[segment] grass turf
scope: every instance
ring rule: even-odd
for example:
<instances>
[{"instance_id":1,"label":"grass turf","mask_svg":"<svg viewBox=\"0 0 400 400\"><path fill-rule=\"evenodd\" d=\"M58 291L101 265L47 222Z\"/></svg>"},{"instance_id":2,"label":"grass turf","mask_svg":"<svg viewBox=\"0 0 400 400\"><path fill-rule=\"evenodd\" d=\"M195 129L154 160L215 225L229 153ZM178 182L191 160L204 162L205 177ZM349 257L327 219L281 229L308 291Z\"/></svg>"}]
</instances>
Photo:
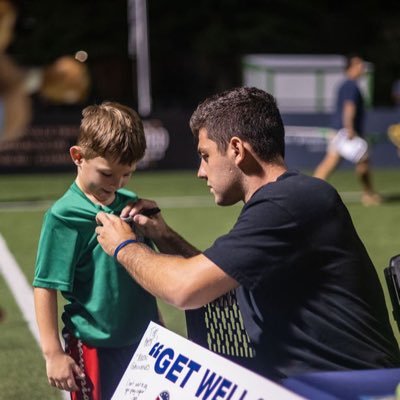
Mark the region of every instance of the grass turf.
<instances>
[{"instance_id":1,"label":"grass turf","mask_svg":"<svg viewBox=\"0 0 400 400\"><path fill-rule=\"evenodd\" d=\"M195 172L144 172L138 171L127 187L143 197L153 198L159 201L165 218L176 230L198 247L203 250L216 238L230 229L240 211L240 206L222 208L215 206L203 182L195 179ZM50 174L46 175L0 175L0 231L29 282L32 280L37 243L44 209L64 192L75 177L71 174ZM21 398L38 399L59 399L58 391L49 387L46 380L44 363L39 350L22 317L5 282L0 275L0 304L7 312L6 318L0 326L0 399L16 400ZM358 200L358 195L350 192L360 191L352 171L340 170L332 178L331 183L342 193L356 227L378 271L386 294L386 286L383 281L383 268L387 266L390 257L400 252L398 229L400 221L400 190L398 186L400 170L374 170L374 177L378 190L384 194L386 201L379 207L363 207ZM159 302L168 328L182 335L186 333L183 313ZM399 339L397 326L392 321L395 333ZM35 207L23 202L34 202Z\"/></svg>"}]
</instances>

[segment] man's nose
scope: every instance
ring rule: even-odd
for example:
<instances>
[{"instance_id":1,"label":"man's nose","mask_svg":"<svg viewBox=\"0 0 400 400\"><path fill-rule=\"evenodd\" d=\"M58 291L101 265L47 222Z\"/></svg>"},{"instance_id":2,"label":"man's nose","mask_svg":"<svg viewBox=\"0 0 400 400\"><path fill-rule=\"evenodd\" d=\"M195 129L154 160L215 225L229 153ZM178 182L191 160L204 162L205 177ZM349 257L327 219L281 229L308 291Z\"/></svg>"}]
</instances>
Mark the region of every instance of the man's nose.
<instances>
[{"instance_id":1,"label":"man's nose","mask_svg":"<svg viewBox=\"0 0 400 400\"><path fill-rule=\"evenodd\" d=\"M206 179L207 176L203 165L203 159L200 163L197 173L197 177L200 179Z\"/></svg>"}]
</instances>

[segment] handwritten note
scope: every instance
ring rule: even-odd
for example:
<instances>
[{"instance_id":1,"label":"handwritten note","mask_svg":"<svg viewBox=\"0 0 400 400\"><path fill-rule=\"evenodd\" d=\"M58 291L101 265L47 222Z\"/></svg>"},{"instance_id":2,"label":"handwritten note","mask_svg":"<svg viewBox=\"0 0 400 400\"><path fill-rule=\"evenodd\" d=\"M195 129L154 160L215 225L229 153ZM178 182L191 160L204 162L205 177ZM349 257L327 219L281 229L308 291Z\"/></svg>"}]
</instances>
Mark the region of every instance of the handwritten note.
<instances>
[{"instance_id":1,"label":"handwritten note","mask_svg":"<svg viewBox=\"0 0 400 400\"><path fill-rule=\"evenodd\" d=\"M265 400L269 399L282 400L301 399L301 397L262 377L208 350L193 343L154 323L150 323L144 335L140 344L118 386L112 400L212 400Z\"/></svg>"}]
</instances>

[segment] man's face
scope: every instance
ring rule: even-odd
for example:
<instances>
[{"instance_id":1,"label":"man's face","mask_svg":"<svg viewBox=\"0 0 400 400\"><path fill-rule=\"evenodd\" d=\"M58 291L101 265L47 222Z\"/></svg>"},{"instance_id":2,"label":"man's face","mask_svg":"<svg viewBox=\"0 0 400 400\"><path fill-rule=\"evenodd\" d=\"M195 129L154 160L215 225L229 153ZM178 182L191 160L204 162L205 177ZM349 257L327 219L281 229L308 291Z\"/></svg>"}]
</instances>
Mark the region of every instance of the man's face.
<instances>
[{"instance_id":1,"label":"man's face","mask_svg":"<svg viewBox=\"0 0 400 400\"><path fill-rule=\"evenodd\" d=\"M365 65L364 60L358 57L354 57L351 61L351 67L353 75L357 79L363 75L365 71Z\"/></svg>"},{"instance_id":2,"label":"man's face","mask_svg":"<svg viewBox=\"0 0 400 400\"><path fill-rule=\"evenodd\" d=\"M111 204L115 198L115 192L127 184L135 168L135 164L129 165L120 164L102 157L95 157L97 158L89 159L81 158L77 164L78 166L78 172L77 181L78 185L81 189L93 202L105 205Z\"/></svg>"},{"instance_id":3,"label":"man's face","mask_svg":"<svg viewBox=\"0 0 400 400\"><path fill-rule=\"evenodd\" d=\"M243 199L242 196L240 171L235 162L235 154L229 145L225 152L221 153L218 148L216 142L208 138L207 130L202 127L199 132L198 152L200 156L201 160L197 175L201 179L207 180L207 185L214 196L216 204L221 205L232 205Z\"/></svg>"}]
</instances>

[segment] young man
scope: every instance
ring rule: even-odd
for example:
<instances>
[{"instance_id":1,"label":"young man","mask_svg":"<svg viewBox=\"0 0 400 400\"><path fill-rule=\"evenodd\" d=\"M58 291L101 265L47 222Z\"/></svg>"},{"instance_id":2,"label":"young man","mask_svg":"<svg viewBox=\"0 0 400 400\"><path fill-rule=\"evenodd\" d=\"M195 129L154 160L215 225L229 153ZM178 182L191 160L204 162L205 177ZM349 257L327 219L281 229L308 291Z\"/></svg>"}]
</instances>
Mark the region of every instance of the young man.
<instances>
[{"instance_id":1,"label":"young man","mask_svg":"<svg viewBox=\"0 0 400 400\"><path fill-rule=\"evenodd\" d=\"M144 155L146 145L142 122L134 110L116 103L104 103L84 108L77 145L71 147L70 155L77 168L76 180L62 197L46 213L39 243L35 275L33 282L37 323L40 331L42 349L46 362L47 375L50 385L72 392L71 399L106 400L110 399L137 346L149 322L158 319L156 299L134 282L116 260L104 253L97 241L95 231L96 223L95 216L100 211L118 216L128 202L137 201L137 195L121 188L126 185L135 169L136 164ZM59 339L57 316L57 290L68 300L61 318L65 326L63 333L66 344L66 353Z\"/></svg>"},{"instance_id":2,"label":"young man","mask_svg":"<svg viewBox=\"0 0 400 400\"><path fill-rule=\"evenodd\" d=\"M347 57L345 70L346 78L339 87L336 102L336 109L333 115L333 128L338 131L345 130L348 140L359 136L363 137L364 103L362 94L358 86L357 81L364 73L365 66L362 58L356 55L351 55ZM362 203L367 206L381 204L381 197L375 191L373 187L372 182L368 157L364 157L355 163L356 173L361 183L363 191L361 199ZM317 167L314 173L315 178L327 179L336 168L342 158L335 146L331 144L328 149L324 158Z\"/></svg>"},{"instance_id":3,"label":"young man","mask_svg":"<svg viewBox=\"0 0 400 400\"><path fill-rule=\"evenodd\" d=\"M111 215L100 212L96 218L102 226L97 227L98 240L108 254L114 254L137 282L153 294L182 309L198 308L234 289L248 335L255 352L250 368L267 377L275 380L309 371L380 368L400 366L400 354L389 321L383 293L374 267L353 226L350 215L335 189L324 181L287 170L284 161L284 130L280 114L272 96L256 88L237 88L209 98L199 105L191 119L191 129L198 138L198 151L201 157L198 177L205 180L217 204L226 206L242 201L244 206L235 226L202 254L170 228L159 214L150 218L140 214L142 210L156 206L151 200L140 200L132 207L123 211L132 215L137 226L154 241L160 251L168 254L158 254L135 241L135 236L126 223Z\"/></svg>"}]
</instances>

